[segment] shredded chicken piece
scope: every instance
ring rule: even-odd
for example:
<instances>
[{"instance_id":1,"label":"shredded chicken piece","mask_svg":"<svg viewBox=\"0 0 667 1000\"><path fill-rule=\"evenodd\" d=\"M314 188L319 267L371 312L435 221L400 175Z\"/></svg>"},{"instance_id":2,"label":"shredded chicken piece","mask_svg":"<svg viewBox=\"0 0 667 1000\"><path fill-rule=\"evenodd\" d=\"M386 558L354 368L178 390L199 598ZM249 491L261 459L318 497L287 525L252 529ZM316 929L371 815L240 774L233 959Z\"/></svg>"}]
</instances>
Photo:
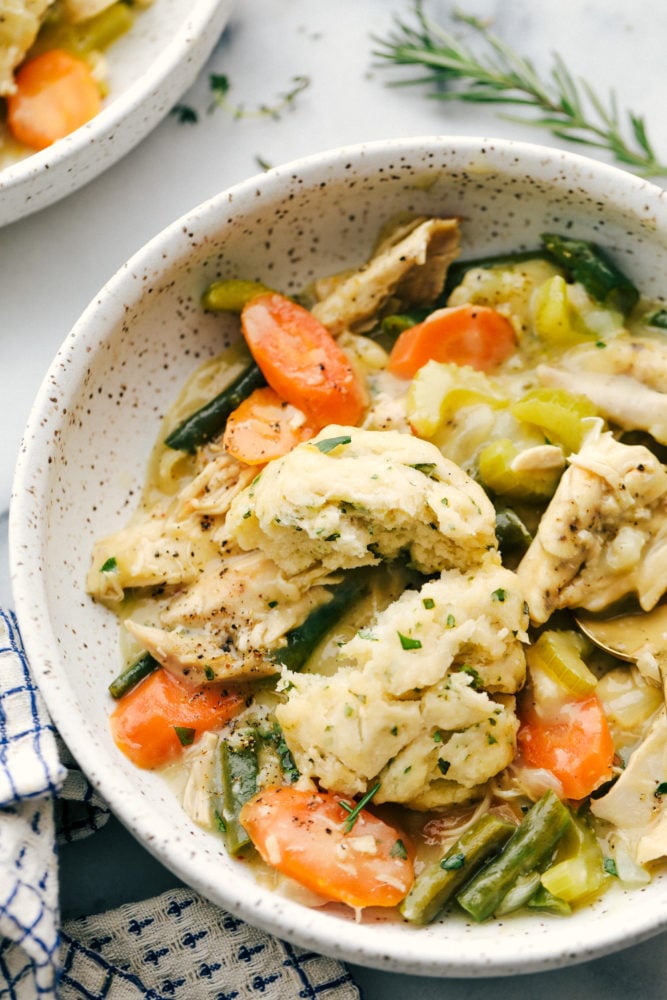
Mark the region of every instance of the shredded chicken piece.
<instances>
[{"instance_id":1,"label":"shredded chicken piece","mask_svg":"<svg viewBox=\"0 0 667 1000\"><path fill-rule=\"evenodd\" d=\"M646 430L660 443L667 444L667 346L653 339L620 336L602 347L588 346L574 349L563 357L558 367L542 365L537 368L538 377L543 384L588 396L603 416L621 428Z\"/></svg>"},{"instance_id":2,"label":"shredded chicken piece","mask_svg":"<svg viewBox=\"0 0 667 1000\"><path fill-rule=\"evenodd\" d=\"M314 609L330 601L331 595L324 585L335 581L332 577L312 572L286 578L279 566L260 551L231 553L223 561L219 558L212 559L203 569L198 579L175 595L160 614L160 626L126 620L126 628L161 664L176 674L195 675L200 682L270 675L277 671L269 652L283 645L287 633L302 623Z\"/></svg>"},{"instance_id":3,"label":"shredded chicken piece","mask_svg":"<svg viewBox=\"0 0 667 1000\"><path fill-rule=\"evenodd\" d=\"M609 432L597 432L589 437L579 453L570 457L570 463L540 523L537 535L518 568L518 577L523 584L532 620L542 624L557 608L580 607L597 612L634 591L645 611L654 606L667 588L667 471L645 446L629 446L616 441Z\"/></svg>"},{"instance_id":4,"label":"shredded chicken piece","mask_svg":"<svg viewBox=\"0 0 667 1000\"><path fill-rule=\"evenodd\" d=\"M123 600L125 588L183 584L197 580L203 565L220 554L223 548L221 537L224 527L224 517L234 496L250 482L256 473L252 468L244 467L229 455L223 453L208 463L189 485L172 499L163 497L146 508L142 507L126 527L98 541L94 547L92 561L87 578L87 591L97 599L113 604ZM112 562L113 570L104 569Z\"/></svg>"},{"instance_id":5,"label":"shredded chicken piece","mask_svg":"<svg viewBox=\"0 0 667 1000\"><path fill-rule=\"evenodd\" d=\"M664 783L667 765L667 716L663 708L656 717L647 736L633 752L626 767L612 787L605 795L591 802L591 810L594 815L628 832L634 848L636 862L642 864L667 855L667 808L664 795L656 795L656 791Z\"/></svg>"},{"instance_id":6,"label":"shredded chicken piece","mask_svg":"<svg viewBox=\"0 0 667 1000\"><path fill-rule=\"evenodd\" d=\"M313 307L312 313L336 336L347 330L362 331L371 319L375 319L382 308L391 299L396 299L396 310L413 304L427 304L433 301L442 289L447 269L459 253L459 225L456 219L418 219L394 232L390 238L382 244L368 263L333 287L329 294Z\"/></svg>"}]
</instances>

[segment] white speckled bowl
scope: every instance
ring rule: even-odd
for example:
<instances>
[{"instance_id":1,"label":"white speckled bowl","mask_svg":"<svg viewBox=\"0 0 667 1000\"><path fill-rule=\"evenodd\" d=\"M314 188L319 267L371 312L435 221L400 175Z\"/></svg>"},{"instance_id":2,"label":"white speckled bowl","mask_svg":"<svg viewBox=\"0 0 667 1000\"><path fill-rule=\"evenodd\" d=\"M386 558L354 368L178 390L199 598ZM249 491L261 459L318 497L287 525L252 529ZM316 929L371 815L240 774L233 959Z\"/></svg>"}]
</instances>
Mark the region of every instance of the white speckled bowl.
<instances>
[{"instance_id":1,"label":"white speckled bowl","mask_svg":"<svg viewBox=\"0 0 667 1000\"><path fill-rule=\"evenodd\" d=\"M95 298L64 343L45 380L30 417L16 473L10 524L12 573L16 606L28 653L54 721L84 769L132 833L169 868L208 897L249 921L306 947L374 967L438 976L484 976L533 971L581 961L644 939L667 926L667 879L660 875L645 889L608 895L570 918L516 917L478 927L455 917L422 929L368 918L360 923L284 900L255 884L247 868L229 860L219 839L192 824L158 776L136 770L115 748L108 732L106 686L119 668L116 618L88 598L83 587L93 539L122 525L135 501L161 416L173 400L187 372L222 346L226 321L201 312L198 302L202 289L217 275L260 279L287 292L301 288L314 277L365 260L380 226L397 212L456 214L463 218L464 254L486 254L532 247L543 230L567 231L602 242L650 296L665 293L667 268L667 195L656 187L600 163L537 146L472 138L431 137L378 143L329 152L269 171L230 189L181 218L134 256Z\"/></svg>"},{"instance_id":2,"label":"white speckled bowl","mask_svg":"<svg viewBox=\"0 0 667 1000\"><path fill-rule=\"evenodd\" d=\"M72 193L117 161L155 127L192 83L211 52L229 16L233 0L154 0L153 5L138 16L132 30L116 42L107 52L109 94L100 113L84 126L50 146L0 170L0 227L26 216Z\"/></svg>"}]
</instances>

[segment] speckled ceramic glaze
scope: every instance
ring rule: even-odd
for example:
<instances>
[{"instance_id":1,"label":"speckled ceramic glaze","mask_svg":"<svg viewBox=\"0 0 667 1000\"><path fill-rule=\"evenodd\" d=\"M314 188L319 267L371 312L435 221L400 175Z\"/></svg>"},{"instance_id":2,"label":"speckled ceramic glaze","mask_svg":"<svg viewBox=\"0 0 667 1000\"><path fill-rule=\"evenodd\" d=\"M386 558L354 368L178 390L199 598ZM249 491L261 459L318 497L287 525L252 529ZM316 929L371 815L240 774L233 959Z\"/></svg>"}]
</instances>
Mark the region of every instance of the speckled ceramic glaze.
<instances>
[{"instance_id":1,"label":"speckled ceramic glaze","mask_svg":"<svg viewBox=\"0 0 667 1000\"><path fill-rule=\"evenodd\" d=\"M219 838L194 826L158 775L138 771L115 749L109 734L107 684L120 668L116 618L87 597L84 585L93 540L123 525L134 506L160 419L191 369L220 349L233 330L221 317L203 314L198 304L201 291L212 278L238 276L259 280L290 293L318 276L364 261L383 222L402 212L456 215L463 219L463 254L479 255L534 247L542 230L569 232L601 242L647 294L659 297L667 286L667 196L654 186L599 163L541 147L470 138L432 137L366 145L333 151L270 171L220 194L168 228L127 263L93 301L61 348L36 399L19 460L11 511L10 538L15 601L27 649L52 716L76 757L122 821L162 862L206 896L253 923L312 949L384 969L443 976L483 976L532 971L582 961L637 941L667 927L667 878L659 876L644 890L611 893L570 918L516 917L477 926L453 916L424 929L366 914L359 924L348 914L308 909L256 885L248 869L228 858Z\"/></svg>"},{"instance_id":2,"label":"speckled ceramic glaze","mask_svg":"<svg viewBox=\"0 0 667 1000\"><path fill-rule=\"evenodd\" d=\"M131 31L116 42L107 54L109 94L100 113L84 126L47 148L0 170L0 225L8 224L56 201L81 187L119 159L154 128L191 84L212 50L229 16L233 0L154 0L153 5L138 16Z\"/></svg>"}]
</instances>

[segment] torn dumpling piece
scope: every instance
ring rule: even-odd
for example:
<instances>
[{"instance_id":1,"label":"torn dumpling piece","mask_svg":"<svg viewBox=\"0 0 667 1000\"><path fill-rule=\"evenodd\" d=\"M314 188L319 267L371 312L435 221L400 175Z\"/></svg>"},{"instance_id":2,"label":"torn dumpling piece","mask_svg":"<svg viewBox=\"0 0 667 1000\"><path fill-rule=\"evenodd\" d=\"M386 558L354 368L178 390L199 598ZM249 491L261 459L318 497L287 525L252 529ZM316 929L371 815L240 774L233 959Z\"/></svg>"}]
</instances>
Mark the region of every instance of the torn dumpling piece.
<instances>
[{"instance_id":1,"label":"torn dumpling piece","mask_svg":"<svg viewBox=\"0 0 667 1000\"><path fill-rule=\"evenodd\" d=\"M227 519L228 540L244 549L261 549L290 575L319 565L328 570L350 569L406 555L413 567L426 574L453 567L472 568L489 561L500 562L495 531L495 510L485 493L466 473L443 456L436 445L396 431L381 432L331 425L315 438L269 464L251 486L242 491L232 502Z\"/></svg>"},{"instance_id":2,"label":"torn dumpling piece","mask_svg":"<svg viewBox=\"0 0 667 1000\"><path fill-rule=\"evenodd\" d=\"M470 575L452 569L414 591L407 591L339 649L339 669L331 676L283 672L286 701L275 712L300 772L327 787L354 796L376 782L382 783L374 801L402 802L420 810L479 798L487 781L510 763L514 756L517 726L513 695L525 681L525 661L522 642L526 640L527 615L516 575L501 566L488 566Z\"/></svg>"},{"instance_id":3,"label":"torn dumpling piece","mask_svg":"<svg viewBox=\"0 0 667 1000\"><path fill-rule=\"evenodd\" d=\"M667 470L650 450L641 445L626 445L615 440L609 432L590 434L578 453L573 456L542 519L536 536L518 568L518 575L525 591L532 622L544 623L555 610L563 608L583 608L598 612L631 593L636 593L641 607L647 611L657 603L667 588Z\"/></svg>"}]
</instances>

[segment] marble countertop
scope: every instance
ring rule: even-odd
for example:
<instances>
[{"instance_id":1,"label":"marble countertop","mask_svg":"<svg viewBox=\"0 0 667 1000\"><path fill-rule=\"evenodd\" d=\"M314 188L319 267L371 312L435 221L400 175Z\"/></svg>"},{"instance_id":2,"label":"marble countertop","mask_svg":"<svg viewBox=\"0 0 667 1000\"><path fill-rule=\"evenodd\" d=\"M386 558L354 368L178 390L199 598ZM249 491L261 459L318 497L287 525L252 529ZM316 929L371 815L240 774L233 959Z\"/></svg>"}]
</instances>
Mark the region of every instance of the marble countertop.
<instances>
[{"instance_id":1,"label":"marble countertop","mask_svg":"<svg viewBox=\"0 0 667 1000\"><path fill-rule=\"evenodd\" d=\"M12 607L7 552L7 519L13 467L30 405L51 360L75 320L102 285L132 253L179 215L226 187L263 169L324 149L365 140L434 133L509 137L555 145L559 142L539 129L502 118L491 107L429 101L421 88L386 86L402 74L374 66L372 35L386 36L396 15L410 21L412 3L401 0L238 0L229 24L207 64L182 102L198 110L197 124L182 123L171 115L126 157L93 182L61 202L0 230L0 371L2 375L0 461L0 604ZM546 71L556 50L574 71L594 83L601 93L615 86L620 104L645 115L655 147L667 159L667 120L661 103L667 74L662 49L667 32L667 10L640 0L631 5L613 0L602 5L572 0L483 0L465 5L466 12L492 18L494 30ZM352 967L367 1000L393 1000L406 996L477 1000L534 996L595 1000L662 997L667 976L667 933L605 959L550 972L496 980L436 980ZM177 882L114 821L93 838L66 848L61 857L62 906L66 915L81 915L152 895ZM230 85L228 102L245 110L240 118L221 106L211 113L210 73L226 74ZM298 77L308 77L309 84L275 117L259 111L262 106L277 106ZM445 21L451 4L426 0L428 15Z\"/></svg>"}]
</instances>

